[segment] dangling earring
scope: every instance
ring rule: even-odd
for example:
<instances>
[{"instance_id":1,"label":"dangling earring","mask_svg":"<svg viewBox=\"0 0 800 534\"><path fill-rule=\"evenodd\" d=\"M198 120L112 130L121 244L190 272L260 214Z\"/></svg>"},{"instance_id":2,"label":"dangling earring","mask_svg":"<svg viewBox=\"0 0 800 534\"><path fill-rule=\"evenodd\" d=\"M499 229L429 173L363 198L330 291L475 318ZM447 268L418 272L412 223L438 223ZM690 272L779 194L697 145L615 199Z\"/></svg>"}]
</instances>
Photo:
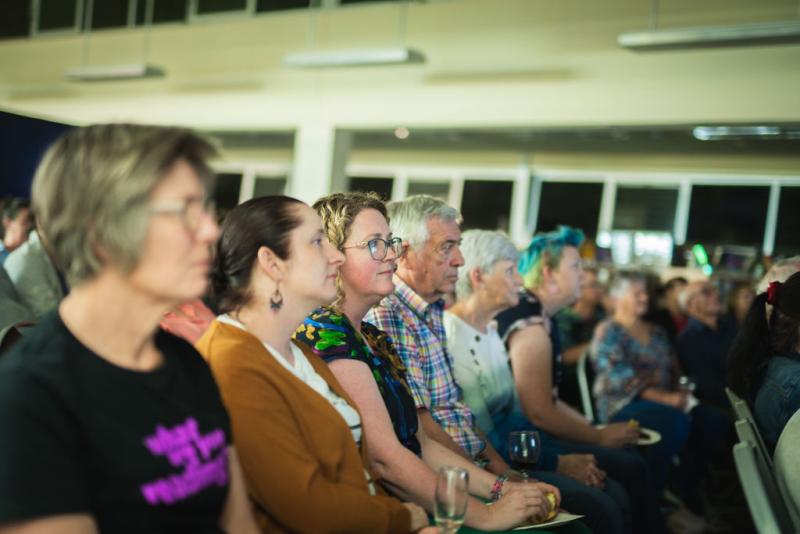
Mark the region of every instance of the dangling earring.
<instances>
[{"instance_id":1,"label":"dangling earring","mask_svg":"<svg viewBox=\"0 0 800 534\"><path fill-rule=\"evenodd\" d=\"M276 284L276 288L270 298L270 307L275 313L282 307L283 303L283 298Z\"/></svg>"}]
</instances>

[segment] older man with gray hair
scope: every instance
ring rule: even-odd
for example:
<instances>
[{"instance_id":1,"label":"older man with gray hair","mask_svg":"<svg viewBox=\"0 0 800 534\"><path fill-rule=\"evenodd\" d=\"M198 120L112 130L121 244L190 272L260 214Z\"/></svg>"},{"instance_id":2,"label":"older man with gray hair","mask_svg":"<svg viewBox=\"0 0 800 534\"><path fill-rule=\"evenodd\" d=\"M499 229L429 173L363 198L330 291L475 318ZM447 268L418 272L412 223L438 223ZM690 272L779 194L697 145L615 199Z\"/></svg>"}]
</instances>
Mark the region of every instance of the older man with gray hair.
<instances>
[{"instance_id":1,"label":"older man with gray hair","mask_svg":"<svg viewBox=\"0 0 800 534\"><path fill-rule=\"evenodd\" d=\"M395 290L368 313L364 320L383 330L392 338L406 368L408 381L414 397L422 429L429 437L480 465L498 476L495 486L497 493L501 493L505 481L517 475L479 431L472 411L464 402L462 392L455 380L453 359L447 348L446 332L443 324L444 296L454 292L460 266L465 265L461 250L460 214L441 200L427 195L419 195L387 205L392 233L404 237L403 250L394 279ZM576 489L580 485L557 473L536 471L533 476L559 488L562 496L562 506L572 512L584 515L586 524L595 532L618 532L622 530L620 512L612 502L594 498L600 492L587 487Z\"/></svg>"}]
</instances>

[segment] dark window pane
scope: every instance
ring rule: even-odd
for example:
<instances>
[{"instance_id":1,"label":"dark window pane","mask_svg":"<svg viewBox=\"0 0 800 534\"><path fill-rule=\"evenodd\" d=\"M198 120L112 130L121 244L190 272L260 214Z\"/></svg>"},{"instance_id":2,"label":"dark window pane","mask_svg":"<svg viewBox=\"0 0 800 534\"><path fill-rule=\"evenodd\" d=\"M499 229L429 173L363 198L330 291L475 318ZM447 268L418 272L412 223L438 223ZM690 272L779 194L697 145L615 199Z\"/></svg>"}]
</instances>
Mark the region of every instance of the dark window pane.
<instances>
[{"instance_id":1,"label":"dark window pane","mask_svg":"<svg viewBox=\"0 0 800 534\"><path fill-rule=\"evenodd\" d=\"M75 27L77 0L40 0L39 30L70 29Z\"/></svg>"},{"instance_id":2,"label":"dark window pane","mask_svg":"<svg viewBox=\"0 0 800 534\"><path fill-rule=\"evenodd\" d=\"M253 197L255 198L264 196L283 195L285 191L286 182L286 178L266 177L257 177L255 181Z\"/></svg>"},{"instance_id":3,"label":"dark window pane","mask_svg":"<svg viewBox=\"0 0 800 534\"><path fill-rule=\"evenodd\" d=\"M623 187L617 189L613 226L614 229L631 230L673 231L678 191L674 189L642 188Z\"/></svg>"},{"instance_id":4,"label":"dark window pane","mask_svg":"<svg viewBox=\"0 0 800 534\"><path fill-rule=\"evenodd\" d=\"M420 194L427 194L441 199L447 201L449 196L450 184L446 182L411 181L408 183L407 196L410 196Z\"/></svg>"},{"instance_id":5,"label":"dark window pane","mask_svg":"<svg viewBox=\"0 0 800 534\"><path fill-rule=\"evenodd\" d=\"M220 220L224 219L225 215L238 204L239 199L242 175L235 173L218 173L213 195L216 205L218 216Z\"/></svg>"},{"instance_id":6,"label":"dark window pane","mask_svg":"<svg viewBox=\"0 0 800 534\"><path fill-rule=\"evenodd\" d=\"M311 0L257 0L256 8L257 12L277 11L302 8L307 8L311 5Z\"/></svg>"},{"instance_id":7,"label":"dark window pane","mask_svg":"<svg viewBox=\"0 0 800 534\"><path fill-rule=\"evenodd\" d=\"M800 254L800 187L787 187L785 186L781 188L779 211L776 231L775 248L775 255L787 256Z\"/></svg>"},{"instance_id":8,"label":"dark window pane","mask_svg":"<svg viewBox=\"0 0 800 534\"><path fill-rule=\"evenodd\" d=\"M388 201L391 197L393 184L393 178L375 177L349 177L349 191L375 192L378 193L384 201Z\"/></svg>"},{"instance_id":9,"label":"dark window pane","mask_svg":"<svg viewBox=\"0 0 800 534\"><path fill-rule=\"evenodd\" d=\"M725 245L723 244L760 246L763 242L769 193L769 187L693 186L687 234L687 241L695 243Z\"/></svg>"},{"instance_id":10,"label":"dark window pane","mask_svg":"<svg viewBox=\"0 0 800 534\"><path fill-rule=\"evenodd\" d=\"M566 225L583 230L587 237L594 238L596 235L603 187L603 183L565 183L543 182L541 189L541 195L539 201L537 232L549 231L553 230L559 225Z\"/></svg>"},{"instance_id":11,"label":"dark window pane","mask_svg":"<svg viewBox=\"0 0 800 534\"><path fill-rule=\"evenodd\" d=\"M197 0L197 14L207 14L222 13L232 11L241 11L245 9L247 5L247 0Z\"/></svg>"},{"instance_id":12,"label":"dark window pane","mask_svg":"<svg viewBox=\"0 0 800 534\"><path fill-rule=\"evenodd\" d=\"M160 23L185 21L187 9L187 0L153 0L153 23ZM145 25L147 0L138 0L137 6L136 25Z\"/></svg>"},{"instance_id":13,"label":"dark window pane","mask_svg":"<svg viewBox=\"0 0 800 534\"><path fill-rule=\"evenodd\" d=\"M129 0L94 0L92 11L92 18L91 29L100 29L127 26L128 20L128 12ZM81 26L85 28L85 24Z\"/></svg>"},{"instance_id":14,"label":"dark window pane","mask_svg":"<svg viewBox=\"0 0 800 534\"><path fill-rule=\"evenodd\" d=\"M509 231L509 224L512 198L513 182L501 181L490 181L466 180L464 186L461 208L461 212L464 220L463 229L479 228L484 229Z\"/></svg>"},{"instance_id":15,"label":"dark window pane","mask_svg":"<svg viewBox=\"0 0 800 534\"><path fill-rule=\"evenodd\" d=\"M344 5L345 4L353 4L366 3L389 2L396 2L401 0L340 0L340 4Z\"/></svg>"},{"instance_id":16,"label":"dark window pane","mask_svg":"<svg viewBox=\"0 0 800 534\"><path fill-rule=\"evenodd\" d=\"M0 19L0 38L18 37L27 36L30 30L30 0L3 0L3 13Z\"/></svg>"}]
</instances>

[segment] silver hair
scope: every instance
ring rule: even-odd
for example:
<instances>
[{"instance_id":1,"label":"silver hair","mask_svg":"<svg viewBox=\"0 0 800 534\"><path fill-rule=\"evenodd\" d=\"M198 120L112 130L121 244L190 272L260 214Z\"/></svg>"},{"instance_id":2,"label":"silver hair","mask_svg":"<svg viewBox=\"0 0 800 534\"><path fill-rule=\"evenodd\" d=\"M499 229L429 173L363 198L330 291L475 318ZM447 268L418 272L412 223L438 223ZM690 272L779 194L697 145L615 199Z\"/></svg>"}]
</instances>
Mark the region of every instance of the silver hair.
<instances>
[{"instance_id":1,"label":"silver hair","mask_svg":"<svg viewBox=\"0 0 800 534\"><path fill-rule=\"evenodd\" d=\"M410 247L416 249L424 246L429 237L427 225L427 221L432 218L436 218L446 221L453 221L461 225L462 217L458 210L450 206L440 199L429 195L413 195L402 201L391 202L386 205L389 216L392 233L397 236L401 236Z\"/></svg>"},{"instance_id":2,"label":"silver hair","mask_svg":"<svg viewBox=\"0 0 800 534\"><path fill-rule=\"evenodd\" d=\"M518 250L505 233L499 231L479 230L467 230L462 235L461 252L464 258L464 265L459 268L459 274L455 289L456 295L459 300L470 296L474 289L471 284L470 273L476 266L483 273L491 273L498 261L509 260L516 266L520 255Z\"/></svg>"},{"instance_id":3,"label":"silver hair","mask_svg":"<svg viewBox=\"0 0 800 534\"><path fill-rule=\"evenodd\" d=\"M800 270L800 254L777 261L768 271L759 282L756 289L756 293L762 293L766 291L770 283L774 281L785 282L788 277Z\"/></svg>"},{"instance_id":4,"label":"silver hair","mask_svg":"<svg viewBox=\"0 0 800 534\"><path fill-rule=\"evenodd\" d=\"M184 160L189 163L207 188L213 183L213 173L207 162L218 153L209 140L187 129L181 128L124 124L106 124L73 129L61 136L47 151L37 169L32 186L32 201L39 228L56 263L62 268L73 287L95 276L109 261L129 273L139 261L149 217L149 196L177 161ZM98 253L102 249L108 257Z\"/></svg>"},{"instance_id":5,"label":"silver hair","mask_svg":"<svg viewBox=\"0 0 800 534\"><path fill-rule=\"evenodd\" d=\"M638 283L646 286L646 280L644 274L634 271L624 271L615 273L609 285L608 291L610 296L614 298L619 298L625 294L629 289L631 285Z\"/></svg>"}]
</instances>

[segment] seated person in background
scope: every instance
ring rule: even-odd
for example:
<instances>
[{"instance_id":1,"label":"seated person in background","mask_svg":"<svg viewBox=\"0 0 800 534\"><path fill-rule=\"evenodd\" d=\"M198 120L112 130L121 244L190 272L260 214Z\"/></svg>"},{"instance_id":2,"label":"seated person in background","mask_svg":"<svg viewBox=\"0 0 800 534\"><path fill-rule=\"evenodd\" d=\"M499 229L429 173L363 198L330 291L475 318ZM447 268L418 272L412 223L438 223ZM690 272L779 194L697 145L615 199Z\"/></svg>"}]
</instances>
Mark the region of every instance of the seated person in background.
<instances>
[{"instance_id":1,"label":"seated person in background","mask_svg":"<svg viewBox=\"0 0 800 534\"><path fill-rule=\"evenodd\" d=\"M479 497L499 499L489 508L473 498L469 501L465 521L466 525L487 530L507 529L527 521L530 516L544 517L548 511L542 491L559 492L554 487L543 484L516 485L511 483L501 484L492 492L496 477L478 467L472 462L429 438L419 426L417 412L402 361L392 343L385 333L362 319L368 309L393 290L392 280L398 255L402 251L401 238L392 236L386 217L385 205L376 194L353 192L332 194L319 200L314 204L331 243L345 254L345 262L340 269L338 298L333 304L320 308L309 316L295 334L295 339L306 344L328 363L331 370L354 401L362 414L362 426L370 444L369 457L371 465L384 483L395 493L416 502L433 512L436 472L443 465L460 466L470 472L470 491Z\"/></svg>"},{"instance_id":2,"label":"seated person in background","mask_svg":"<svg viewBox=\"0 0 800 534\"><path fill-rule=\"evenodd\" d=\"M721 308L718 291L708 282L696 281L687 285L680 296L680 301L687 313L690 321L678 337L676 348L679 362L683 371L694 380L696 387L694 394L699 400L717 408L727 414L731 409L724 391L728 362L728 352L735 336L735 324L720 319Z\"/></svg>"},{"instance_id":3,"label":"seated person in background","mask_svg":"<svg viewBox=\"0 0 800 534\"><path fill-rule=\"evenodd\" d=\"M737 331L743 323L752 302L755 297L755 292L753 285L750 281L744 281L734 284L729 293L728 297L727 310L722 320L730 322Z\"/></svg>"},{"instance_id":4,"label":"seated person in background","mask_svg":"<svg viewBox=\"0 0 800 534\"><path fill-rule=\"evenodd\" d=\"M217 318L196 345L209 363L231 418L235 443L241 459L246 484L261 532L298 532L399 533L417 530L427 525L425 510L414 504L404 504L379 492L380 488L365 468L368 448L362 432L361 415L324 362L303 346L292 342L291 335L309 312L336 297L336 277L344 256L326 240L318 214L302 202L285 196L267 196L247 201L228 212L216 253L212 275L214 295L222 315Z\"/></svg>"},{"instance_id":5,"label":"seated person in background","mask_svg":"<svg viewBox=\"0 0 800 534\"><path fill-rule=\"evenodd\" d=\"M591 358L596 372L594 389L600 420L610 422L636 420L644 427L656 430L661 434L661 441L646 448L645 452L657 489L663 490L673 457L687 444L673 488L694 513L701 511L698 486L709 460L726 438L730 423L722 414L702 404L692 408L688 404L690 393L673 389L674 365L670 344L662 328L642 320L647 308L647 295L642 278L638 275L622 273L611 284L610 293L616 301L614 316L597 327L592 346ZM691 416L685 412L690 409Z\"/></svg>"},{"instance_id":6,"label":"seated person in background","mask_svg":"<svg viewBox=\"0 0 800 534\"><path fill-rule=\"evenodd\" d=\"M464 399L475 415L478 426L498 451L506 452L509 432L536 429L519 411L508 354L492 319L497 313L519 304L522 279L517 269L519 254L510 239L500 232L481 230L469 230L463 234L462 251L465 263L456 285L457 302L445 313L444 321L448 342L448 348L453 356L455 376L464 393ZM639 454L632 450L612 449L557 440L540 431L546 456L552 455L551 468L561 467L560 472L567 474L566 464L588 453L595 457L600 468L606 470L613 479L621 481L628 493L632 506L634 533L648 530L650 520L657 521L657 501L647 502L647 468ZM617 485L610 479L606 479L606 485ZM654 517L646 518L647 512L653 513ZM541 458L538 466L543 467Z\"/></svg>"},{"instance_id":7,"label":"seated person in background","mask_svg":"<svg viewBox=\"0 0 800 534\"><path fill-rule=\"evenodd\" d=\"M52 252L60 265L66 265L73 291L0 361L0 473L0 531L29 533L256 532L230 430L229 419L207 365L191 345L157 328L162 314L180 302L197 298L206 291L210 249L220 232L204 204L212 173L205 160L215 154L209 142L185 129L126 125L102 125L70 130L48 149L33 179L33 201L42 228L53 240Z\"/></svg>"},{"instance_id":8,"label":"seated person in background","mask_svg":"<svg viewBox=\"0 0 800 534\"><path fill-rule=\"evenodd\" d=\"M16 288L23 303L34 315L37 319L57 306L68 290L66 282L49 252L44 239L44 234L38 229L31 232L28 239L19 247L10 254L3 265Z\"/></svg>"},{"instance_id":9,"label":"seated person in background","mask_svg":"<svg viewBox=\"0 0 800 534\"><path fill-rule=\"evenodd\" d=\"M732 390L754 408L754 416L766 445L773 450L780 434L788 420L800 407L800 272L795 272L784 282L772 281L765 292L756 296L731 350L728 384Z\"/></svg>"},{"instance_id":10,"label":"seated person in background","mask_svg":"<svg viewBox=\"0 0 800 534\"><path fill-rule=\"evenodd\" d=\"M194 344L196 343L209 327L215 318L213 311L203 302L203 300L199 298L189 302L183 303L166 313L162 318L160 325L163 329Z\"/></svg>"},{"instance_id":11,"label":"seated person in background","mask_svg":"<svg viewBox=\"0 0 800 534\"><path fill-rule=\"evenodd\" d=\"M605 294L604 286L599 282L597 269L584 267L579 298L574 304L559 311L552 319L557 323L560 337L560 344L562 351L562 361L563 379L559 389L559 397L573 407L580 407L581 401L577 378L577 363L581 356L588 350L595 327L607 315L602 305Z\"/></svg>"},{"instance_id":12,"label":"seated person in background","mask_svg":"<svg viewBox=\"0 0 800 534\"><path fill-rule=\"evenodd\" d=\"M459 268L464 262L460 249L460 214L441 200L427 195L417 195L388 206L392 233L403 236L404 251L399 260L394 280L395 290L367 313L366 320L386 332L393 340L407 370L407 378L412 390L422 426L428 436L468 459L486 464L488 470L497 475L505 475L511 468L476 428L472 411L464 404L460 388L455 381L443 320L443 296L453 291ZM594 532L618 532L624 527L620 505L630 506L623 490L616 483L610 486L619 489L617 502L601 491L552 472L534 471L534 477L560 488L564 508L586 516L585 521ZM603 476L597 468L587 461L575 467L584 478Z\"/></svg>"},{"instance_id":13,"label":"seated person in background","mask_svg":"<svg viewBox=\"0 0 800 534\"><path fill-rule=\"evenodd\" d=\"M9 254L15 250L27 240L33 225L28 201L16 198L12 198L3 204L0 213L2 217L2 240L0 243L0 266L4 263Z\"/></svg>"},{"instance_id":14,"label":"seated person in background","mask_svg":"<svg viewBox=\"0 0 800 534\"><path fill-rule=\"evenodd\" d=\"M650 308L645 317L648 322L662 327L668 337L670 342L674 347L678 336L686 326L688 321L684 308L680 305L679 297L683 290L687 286L688 282L684 277L675 277L668 280L662 287L660 293L660 297L656 301L650 302Z\"/></svg>"}]
</instances>

